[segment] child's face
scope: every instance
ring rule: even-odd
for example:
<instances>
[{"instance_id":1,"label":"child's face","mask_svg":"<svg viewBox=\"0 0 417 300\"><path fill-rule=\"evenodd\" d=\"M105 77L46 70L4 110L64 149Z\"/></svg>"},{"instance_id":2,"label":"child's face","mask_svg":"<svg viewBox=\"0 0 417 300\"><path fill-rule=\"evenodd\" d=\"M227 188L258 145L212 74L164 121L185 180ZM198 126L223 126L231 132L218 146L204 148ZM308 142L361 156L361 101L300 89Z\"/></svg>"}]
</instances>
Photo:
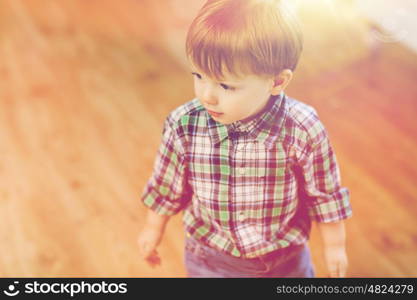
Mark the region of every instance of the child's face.
<instances>
[{"instance_id":1,"label":"child's face","mask_svg":"<svg viewBox=\"0 0 417 300\"><path fill-rule=\"evenodd\" d=\"M224 80L220 82L210 78L193 66L191 68L194 79L195 94L205 108L215 120L223 124L229 124L244 119L257 113L266 105L271 95L272 88L274 83L274 79L268 79L253 75L249 75L237 78L224 73Z\"/></svg>"}]
</instances>

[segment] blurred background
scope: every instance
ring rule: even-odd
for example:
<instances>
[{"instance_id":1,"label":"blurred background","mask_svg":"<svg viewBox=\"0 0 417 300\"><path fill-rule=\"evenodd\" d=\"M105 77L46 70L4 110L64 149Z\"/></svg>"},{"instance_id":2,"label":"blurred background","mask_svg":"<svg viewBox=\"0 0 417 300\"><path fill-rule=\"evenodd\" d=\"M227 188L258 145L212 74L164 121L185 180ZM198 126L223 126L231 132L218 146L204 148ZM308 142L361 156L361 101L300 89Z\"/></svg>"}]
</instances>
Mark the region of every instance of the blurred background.
<instances>
[{"instance_id":1,"label":"blurred background","mask_svg":"<svg viewBox=\"0 0 417 300\"><path fill-rule=\"evenodd\" d=\"M183 261L183 233L180 214L171 219L159 250L163 264L153 269L139 258L136 242L146 211L140 202L140 195L150 175L161 135L163 121L171 110L194 97L192 82L184 55L184 44L187 27L204 1L200 0L99 0L0 0L0 277L186 277ZM348 277L417 277L417 138L416 124L417 102L417 20L417 2L412 0L295 0L292 7L299 12L305 36L305 51L287 94L315 107L328 130L340 164L343 184L350 189L354 216L347 221L347 248L350 261ZM328 276L323 261L320 237L314 226L310 245L318 277Z\"/></svg>"}]
</instances>

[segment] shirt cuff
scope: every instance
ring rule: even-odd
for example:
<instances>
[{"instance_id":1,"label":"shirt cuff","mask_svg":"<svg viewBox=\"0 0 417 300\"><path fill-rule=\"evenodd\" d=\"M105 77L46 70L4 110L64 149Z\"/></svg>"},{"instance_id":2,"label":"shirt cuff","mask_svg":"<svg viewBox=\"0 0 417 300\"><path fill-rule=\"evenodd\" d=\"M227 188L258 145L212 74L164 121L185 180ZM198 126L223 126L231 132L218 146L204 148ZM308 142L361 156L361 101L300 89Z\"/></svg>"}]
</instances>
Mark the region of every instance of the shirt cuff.
<instances>
[{"instance_id":1,"label":"shirt cuff","mask_svg":"<svg viewBox=\"0 0 417 300\"><path fill-rule=\"evenodd\" d=\"M352 210L349 199L349 190L346 188L342 188L336 192L325 197L319 197L314 200L313 203L309 208L309 215L311 219L317 222L324 223L328 223L340 221L348 218L352 216Z\"/></svg>"},{"instance_id":2,"label":"shirt cuff","mask_svg":"<svg viewBox=\"0 0 417 300\"><path fill-rule=\"evenodd\" d=\"M178 203L174 203L170 201L166 198L159 195L157 196L151 194L153 193L148 193L147 195L142 198L142 201L146 207L147 207L156 213L160 215L163 215L172 216L178 213L181 209L181 205Z\"/></svg>"}]
</instances>

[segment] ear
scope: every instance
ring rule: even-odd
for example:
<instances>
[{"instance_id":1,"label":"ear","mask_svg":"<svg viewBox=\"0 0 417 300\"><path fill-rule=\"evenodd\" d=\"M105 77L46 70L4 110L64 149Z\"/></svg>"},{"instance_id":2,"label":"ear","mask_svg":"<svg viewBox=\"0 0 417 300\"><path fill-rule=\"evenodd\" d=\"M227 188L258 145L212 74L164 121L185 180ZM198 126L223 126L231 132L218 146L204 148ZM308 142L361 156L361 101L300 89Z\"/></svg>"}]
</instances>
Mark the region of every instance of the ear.
<instances>
[{"instance_id":1,"label":"ear","mask_svg":"<svg viewBox=\"0 0 417 300\"><path fill-rule=\"evenodd\" d=\"M293 72L289 69L284 69L280 74L275 76L273 79L273 83L270 91L271 95L279 95L287 86L291 80L293 75Z\"/></svg>"}]
</instances>

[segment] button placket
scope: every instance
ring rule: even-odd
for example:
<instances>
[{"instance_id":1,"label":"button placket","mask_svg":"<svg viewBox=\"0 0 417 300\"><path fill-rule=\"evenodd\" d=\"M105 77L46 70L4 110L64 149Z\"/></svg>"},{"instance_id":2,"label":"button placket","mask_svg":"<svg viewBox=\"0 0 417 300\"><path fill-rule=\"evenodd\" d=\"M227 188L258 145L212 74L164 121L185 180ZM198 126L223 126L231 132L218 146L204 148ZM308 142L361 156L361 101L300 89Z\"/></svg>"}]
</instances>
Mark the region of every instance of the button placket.
<instances>
[{"instance_id":1,"label":"button placket","mask_svg":"<svg viewBox=\"0 0 417 300\"><path fill-rule=\"evenodd\" d=\"M246 171L244 166L242 163L241 167L238 168L238 172L240 175L244 175Z\"/></svg>"},{"instance_id":2,"label":"button placket","mask_svg":"<svg viewBox=\"0 0 417 300\"><path fill-rule=\"evenodd\" d=\"M255 142L245 140L244 143L242 143L237 146L237 150L240 152L245 152L241 154L246 159L250 159L251 157L251 153L253 150L254 145L252 144ZM239 170L238 168L238 172L240 175L244 175L247 174L249 170L247 168L243 162L240 166Z\"/></svg>"},{"instance_id":3,"label":"button placket","mask_svg":"<svg viewBox=\"0 0 417 300\"><path fill-rule=\"evenodd\" d=\"M263 195L264 192L266 187L266 178L265 176L261 171L259 175L258 173L258 178L257 182L258 182L257 186L257 190L259 194L259 195Z\"/></svg>"},{"instance_id":4,"label":"button placket","mask_svg":"<svg viewBox=\"0 0 417 300\"><path fill-rule=\"evenodd\" d=\"M235 140L234 140L236 155L236 159L242 161L241 163L237 165L237 170L236 168L237 174L238 176L242 176L245 175L246 171L244 160L245 158L244 151L246 146L245 143L237 139Z\"/></svg>"},{"instance_id":5,"label":"button placket","mask_svg":"<svg viewBox=\"0 0 417 300\"><path fill-rule=\"evenodd\" d=\"M255 151L253 151L254 159L259 162L259 164L257 170L257 175L256 173L257 178L256 182L257 182L256 190L260 197L263 197L263 194L265 190L267 182L266 181L266 171L267 165L264 163L266 158L265 153L265 149L259 144L257 143L253 146L256 146Z\"/></svg>"}]
</instances>

